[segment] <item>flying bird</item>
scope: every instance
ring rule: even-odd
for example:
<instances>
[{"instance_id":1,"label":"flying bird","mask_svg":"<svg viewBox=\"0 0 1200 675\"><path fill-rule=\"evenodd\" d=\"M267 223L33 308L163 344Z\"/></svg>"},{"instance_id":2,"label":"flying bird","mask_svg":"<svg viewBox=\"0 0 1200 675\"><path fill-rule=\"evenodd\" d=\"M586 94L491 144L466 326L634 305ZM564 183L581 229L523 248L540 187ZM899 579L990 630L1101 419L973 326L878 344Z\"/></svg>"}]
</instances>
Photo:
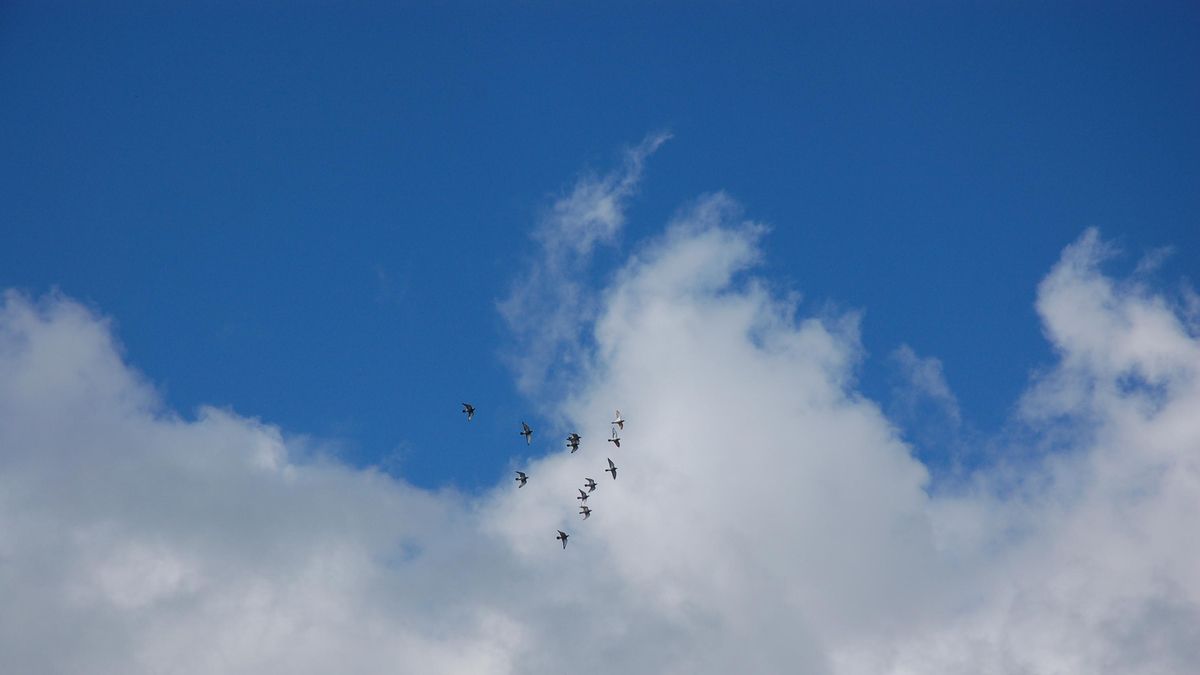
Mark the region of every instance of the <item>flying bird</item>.
<instances>
[{"instance_id":1,"label":"flying bird","mask_svg":"<svg viewBox=\"0 0 1200 675\"><path fill-rule=\"evenodd\" d=\"M527 441L527 445L531 444L532 434L533 436L533 430L524 422L522 422L522 430L519 434L525 437Z\"/></svg>"},{"instance_id":2,"label":"flying bird","mask_svg":"<svg viewBox=\"0 0 1200 675\"><path fill-rule=\"evenodd\" d=\"M580 496L575 498L581 501L581 505L585 505L588 498L588 493L586 493L581 489L579 489Z\"/></svg>"},{"instance_id":3,"label":"flying bird","mask_svg":"<svg viewBox=\"0 0 1200 675\"><path fill-rule=\"evenodd\" d=\"M611 459L612 458L608 458L607 460L610 468L605 470L607 472L612 472L612 477L615 481L616 477L617 468Z\"/></svg>"},{"instance_id":4,"label":"flying bird","mask_svg":"<svg viewBox=\"0 0 1200 675\"><path fill-rule=\"evenodd\" d=\"M621 416L620 411L616 409L615 414L615 419L610 423L623 430L623 425L625 421Z\"/></svg>"},{"instance_id":5,"label":"flying bird","mask_svg":"<svg viewBox=\"0 0 1200 675\"><path fill-rule=\"evenodd\" d=\"M579 513L583 516L583 520L587 520L590 517L591 509L585 505L581 505L581 509Z\"/></svg>"},{"instance_id":6,"label":"flying bird","mask_svg":"<svg viewBox=\"0 0 1200 675\"><path fill-rule=\"evenodd\" d=\"M466 414L468 421L472 420L475 413L475 409L473 405L464 402L462 412Z\"/></svg>"},{"instance_id":7,"label":"flying bird","mask_svg":"<svg viewBox=\"0 0 1200 675\"><path fill-rule=\"evenodd\" d=\"M572 454L576 452L579 448L579 439L576 434L572 434L572 436L568 437L568 441L567 445L571 450Z\"/></svg>"},{"instance_id":8,"label":"flying bird","mask_svg":"<svg viewBox=\"0 0 1200 675\"><path fill-rule=\"evenodd\" d=\"M594 491L597 486L596 482L592 478L587 478L585 485L588 489L589 493Z\"/></svg>"},{"instance_id":9,"label":"flying bird","mask_svg":"<svg viewBox=\"0 0 1200 675\"><path fill-rule=\"evenodd\" d=\"M524 472L516 471L517 477L514 479L519 482L519 488L523 487L527 481L527 474Z\"/></svg>"},{"instance_id":10,"label":"flying bird","mask_svg":"<svg viewBox=\"0 0 1200 675\"><path fill-rule=\"evenodd\" d=\"M567 437L567 440L571 443L578 444L582 437L578 433L574 432Z\"/></svg>"},{"instance_id":11,"label":"flying bird","mask_svg":"<svg viewBox=\"0 0 1200 675\"><path fill-rule=\"evenodd\" d=\"M617 430L613 428L612 433L612 438L608 439L608 442L614 443L619 449L621 439L617 435Z\"/></svg>"},{"instance_id":12,"label":"flying bird","mask_svg":"<svg viewBox=\"0 0 1200 675\"><path fill-rule=\"evenodd\" d=\"M559 529L557 539L562 541L563 549L565 549L569 535Z\"/></svg>"}]
</instances>

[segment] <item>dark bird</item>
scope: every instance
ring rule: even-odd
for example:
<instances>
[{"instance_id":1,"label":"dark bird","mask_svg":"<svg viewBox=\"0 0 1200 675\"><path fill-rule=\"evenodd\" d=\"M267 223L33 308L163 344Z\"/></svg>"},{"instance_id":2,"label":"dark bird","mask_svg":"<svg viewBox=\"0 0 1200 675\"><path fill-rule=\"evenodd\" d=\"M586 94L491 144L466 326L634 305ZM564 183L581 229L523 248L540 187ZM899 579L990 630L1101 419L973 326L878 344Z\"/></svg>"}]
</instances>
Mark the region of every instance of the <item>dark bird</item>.
<instances>
[{"instance_id":1,"label":"dark bird","mask_svg":"<svg viewBox=\"0 0 1200 675\"><path fill-rule=\"evenodd\" d=\"M581 489L579 489L580 496L575 499L581 500L581 504L586 504L588 497L588 493L586 493Z\"/></svg>"},{"instance_id":2,"label":"dark bird","mask_svg":"<svg viewBox=\"0 0 1200 675\"><path fill-rule=\"evenodd\" d=\"M565 549L569 535L559 529L557 539L562 541L563 549Z\"/></svg>"},{"instance_id":3,"label":"dark bird","mask_svg":"<svg viewBox=\"0 0 1200 675\"><path fill-rule=\"evenodd\" d=\"M522 430L519 434L525 437L527 441L527 445L531 444L532 434L533 436L533 430L524 422L522 422Z\"/></svg>"},{"instance_id":4,"label":"dark bird","mask_svg":"<svg viewBox=\"0 0 1200 675\"><path fill-rule=\"evenodd\" d=\"M527 474L520 471L516 471L517 477L514 479L519 482L519 488L523 487L527 481Z\"/></svg>"},{"instance_id":5,"label":"dark bird","mask_svg":"<svg viewBox=\"0 0 1200 675\"><path fill-rule=\"evenodd\" d=\"M590 518L591 509L585 505L581 505L580 515L583 515L583 520Z\"/></svg>"},{"instance_id":6,"label":"dark bird","mask_svg":"<svg viewBox=\"0 0 1200 675\"><path fill-rule=\"evenodd\" d=\"M475 413L475 408L470 404L464 402L462 412L466 414L468 421L472 420Z\"/></svg>"},{"instance_id":7,"label":"dark bird","mask_svg":"<svg viewBox=\"0 0 1200 675\"><path fill-rule=\"evenodd\" d=\"M616 479L617 468L611 459L612 458L608 458L607 460L610 468L605 470L607 472L611 472L614 480Z\"/></svg>"},{"instance_id":8,"label":"dark bird","mask_svg":"<svg viewBox=\"0 0 1200 675\"><path fill-rule=\"evenodd\" d=\"M575 444L578 444L582 437L578 433L572 432L567 438L568 441Z\"/></svg>"},{"instance_id":9,"label":"dark bird","mask_svg":"<svg viewBox=\"0 0 1200 675\"><path fill-rule=\"evenodd\" d=\"M620 445L620 439L617 435L616 429L612 429L612 438L608 439L608 442L614 443L619 449Z\"/></svg>"},{"instance_id":10,"label":"dark bird","mask_svg":"<svg viewBox=\"0 0 1200 675\"><path fill-rule=\"evenodd\" d=\"M588 489L589 493L594 491L597 486L596 482L592 478L587 478L585 485Z\"/></svg>"},{"instance_id":11,"label":"dark bird","mask_svg":"<svg viewBox=\"0 0 1200 675\"><path fill-rule=\"evenodd\" d=\"M621 416L619 410L615 410L615 419L610 423L623 430L623 425L625 421Z\"/></svg>"},{"instance_id":12,"label":"dark bird","mask_svg":"<svg viewBox=\"0 0 1200 675\"><path fill-rule=\"evenodd\" d=\"M574 454L579 448L579 444L577 441L573 442L568 441L567 446L571 449L571 453Z\"/></svg>"}]
</instances>

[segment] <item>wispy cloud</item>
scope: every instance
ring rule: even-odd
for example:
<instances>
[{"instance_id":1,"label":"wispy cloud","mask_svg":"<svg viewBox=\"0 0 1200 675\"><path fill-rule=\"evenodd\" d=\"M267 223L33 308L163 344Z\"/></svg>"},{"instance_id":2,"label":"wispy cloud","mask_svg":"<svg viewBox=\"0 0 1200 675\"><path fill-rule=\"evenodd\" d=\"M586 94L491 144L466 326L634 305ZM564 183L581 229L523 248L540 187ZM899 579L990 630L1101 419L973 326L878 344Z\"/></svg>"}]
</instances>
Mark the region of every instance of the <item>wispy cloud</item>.
<instances>
[{"instance_id":1,"label":"wispy cloud","mask_svg":"<svg viewBox=\"0 0 1200 675\"><path fill-rule=\"evenodd\" d=\"M557 365L567 365L577 361L580 333L595 315L593 297L585 293L579 277L586 275L594 247L614 242L625 221L626 203L637 191L646 159L671 137L669 133L659 132L648 136L640 143L624 152L621 167L605 175L585 175L579 179L568 194L556 200L531 234L537 247L507 296L499 304L499 308L517 343L508 353L521 389L531 393L544 384L548 372Z\"/></svg>"},{"instance_id":2,"label":"wispy cloud","mask_svg":"<svg viewBox=\"0 0 1200 675\"><path fill-rule=\"evenodd\" d=\"M906 386L897 391L896 395L906 413L912 413L924 399L930 401L942 411L944 419L956 425L962 421L957 399L945 379L942 362L935 357L920 357L909 345L902 345L892 352L891 358L899 370Z\"/></svg>"}]
</instances>

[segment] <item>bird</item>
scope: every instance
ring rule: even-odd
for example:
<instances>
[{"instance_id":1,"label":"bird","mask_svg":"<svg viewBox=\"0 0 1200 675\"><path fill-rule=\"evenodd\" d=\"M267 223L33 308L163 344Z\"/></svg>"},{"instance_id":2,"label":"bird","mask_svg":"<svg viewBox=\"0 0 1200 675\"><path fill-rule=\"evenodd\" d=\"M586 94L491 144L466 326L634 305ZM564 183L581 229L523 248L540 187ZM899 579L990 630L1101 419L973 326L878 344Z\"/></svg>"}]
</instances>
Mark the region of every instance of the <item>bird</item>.
<instances>
[{"instance_id":1,"label":"bird","mask_svg":"<svg viewBox=\"0 0 1200 675\"><path fill-rule=\"evenodd\" d=\"M475 409L473 405L464 402L462 412L466 414L468 421L472 420L475 413Z\"/></svg>"},{"instance_id":2,"label":"bird","mask_svg":"<svg viewBox=\"0 0 1200 675\"><path fill-rule=\"evenodd\" d=\"M562 531L558 529L558 536L555 538L562 541L562 544L564 551L566 546L569 535Z\"/></svg>"},{"instance_id":3,"label":"bird","mask_svg":"<svg viewBox=\"0 0 1200 675\"><path fill-rule=\"evenodd\" d=\"M581 437L576 433L572 433L567 439L568 441L567 446L571 448L571 452L572 454L578 450L580 444L579 442Z\"/></svg>"},{"instance_id":4,"label":"bird","mask_svg":"<svg viewBox=\"0 0 1200 675\"><path fill-rule=\"evenodd\" d=\"M607 460L610 468L605 470L607 472L612 472L612 477L615 481L616 477L617 468L611 459L612 458L608 458Z\"/></svg>"},{"instance_id":5,"label":"bird","mask_svg":"<svg viewBox=\"0 0 1200 675\"><path fill-rule=\"evenodd\" d=\"M610 423L623 430L623 425L625 421L621 416L619 410L615 410L615 419Z\"/></svg>"},{"instance_id":6,"label":"bird","mask_svg":"<svg viewBox=\"0 0 1200 675\"><path fill-rule=\"evenodd\" d=\"M596 482L590 478L586 478L585 488L587 487L589 493L594 491L597 486Z\"/></svg>"},{"instance_id":7,"label":"bird","mask_svg":"<svg viewBox=\"0 0 1200 675\"><path fill-rule=\"evenodd\" d=\"M527 441L527 445L531 444L531 439L533 434L533 430L524 422L522 422L522 430L519 434L525 437Z\"/></svg>"},{"instance_id":8,"label":"bird","mask_svg":"<svg viewBox=\"0 0 1200 675\"><path fill-rule=\"evenodd\" d=\"M527 473L520 471L516 471L517 477L514 479L520 483L519 488L523 487L527 481Z\"/></svg>"},{"instance_id":9,"label":"bird","mask_svg":"<svg viewBox=\"0 0 1200 675\"><path fill-rule=\"evenodd\" d=\"M575 498L581 501L581 505L586 503L588 497L588 493L586 493L581 489L579 489L580 496Z\"/></svg>"},{"instance_id":10,"label":"bird","mask_svg":"<svg viewBox=\"0 0 1200 675\"><path fill-rule=\"evenodd\" d=\"M574 432L567 437L567 441L578 444L582 437L578 433Z\"/></svg>"},{"instance_id":11,"label":"bird","mask_svg":"<svg viewBox=\"0 0 1200 675\"><path fill-rule=\"evenodd\" d=\"M590 518L591 509L585 505L581 505L580 515L583 515L583 520Z\"/></svg>"},{"instance_id":12,"label":"bird","mask_svg":"<svg viewBox=\"0 0 1200 675\"><path fill-rule=\"evenodd\" d=\"M612 429L612 438L608 439L608 442L614 443L619 449L620 445L620 439L617 435L616 429Z\"/></svg>"}]
</instances>

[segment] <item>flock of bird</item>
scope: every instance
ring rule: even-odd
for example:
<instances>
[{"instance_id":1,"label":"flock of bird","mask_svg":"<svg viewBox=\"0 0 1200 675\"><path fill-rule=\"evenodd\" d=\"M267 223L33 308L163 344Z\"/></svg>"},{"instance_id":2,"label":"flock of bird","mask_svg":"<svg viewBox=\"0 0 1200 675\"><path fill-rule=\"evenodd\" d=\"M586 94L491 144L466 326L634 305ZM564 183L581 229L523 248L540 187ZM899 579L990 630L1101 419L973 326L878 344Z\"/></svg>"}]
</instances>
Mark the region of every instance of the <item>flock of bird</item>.
<instances>
[{"instance_id":1,"label":"flock of bird","mask_svg":"<svg viewBox=\"0 0 1200 675\"><path fill-rule=\"evenodd\" d=\"M586 505L590 494L596 490L597 482L588 476L584 486L588 490L578 489L579 495L576 499L580 502L580 514L583 520L587 520L591 516L592 509ZM618 434L618 429L623 431L625 421L617 409L614 418L611 423L612 427L611 437L607 440L619 448L621 440ZM567 446L572 454L579 450L582 437L578 433L572 432L567 438ZM533 429L522 420L520 435L524 437L528 445L532 444ZM476 410L472 404L464 402L462 411L466 416L468 421L473 420ZM527 473L522 471L515 471L518 488L525 487L529 477ZM617 467L611 458L606 458L609 468L604 471L611 474L614 481L617 476ZM564 551L570 534L558 529L558 536L554 538L561 541Z\"/></svg>"}]
</instances>

